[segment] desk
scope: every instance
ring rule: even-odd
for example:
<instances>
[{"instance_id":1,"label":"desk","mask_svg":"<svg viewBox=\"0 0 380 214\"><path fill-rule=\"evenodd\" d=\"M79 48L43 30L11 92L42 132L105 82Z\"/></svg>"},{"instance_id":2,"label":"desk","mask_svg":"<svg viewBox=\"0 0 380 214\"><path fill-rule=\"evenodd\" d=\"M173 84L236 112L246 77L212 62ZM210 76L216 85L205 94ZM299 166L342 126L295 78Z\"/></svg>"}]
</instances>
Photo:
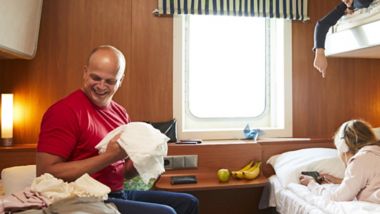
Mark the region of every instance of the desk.
<instances>
[{"instance_id":1,"label":"desk","mask_svg":"<svg viewBox=\"0 0 380 214\"><path fill-rule=\"evenodd\" d=\"M253 180L239 180L232 177L229 182L223 183L219 182L216 175L216 170L199 169L201 170L178 170L168 171L161 176L155 184L155 189L178 192L186 192L192 194L198 198L200 202L200 214L231 213L241 214L250 213L259 213L258 206L263 188L268 182L267 178L262 175ZM198 183L194 184L182 184L174 185L170 184L170 176L176 176L179 175L196 175Z\"/></svg>"},{"instance_id":2,"label":"desk","mask_svg":"<svg viewBox=\"0 0 380 214\"><path fill-rule=\"evenodd\" d=\"M227 182L223 183L218 181L216 174L217 174L216 170L211 170L213 169L208 170L202 169L204 170L181 170L183 171L176 170L179 172L173 171L169 171L163 174L155 184L155 188L162 190L173 191L198 191L207 190L230 189L247 188L262 187L266 185L268 181L268 179L262 175L257 178L253 180L238 179L232 178ZM196 175L198 183L194 184L178 184L174 185L170 184L170 176L181 176L183 175Z\"/></svg>"},{"instance_id":3,"label":"desk","mask_svg":"<svg viewBox=\"0 0 380 214\"><path fill-rule=\"evenodd\" d=\"M273 155L292 150L304 148L317 147L332 147L331 139L287 139L281 138L279 139L261 139L257 142L251 141L220 141L204 142L201 144L191 145L169 144L168 155L198 155L198 169L186 170L169 170L162 175L157 181L155 185L155 189L177 192L187 192L196 196L200 202L200 214L223 214L228 213L241 214L264 213L266 211L259 210L258 206L263 188L269 182L263 175L273 175L273 168L264 163ZM231 170L238 170L251 160L262 160L262 175L254 180L249 181L232 179L227 183L219 183L216 176L217 169L223 168L227 168ZM197 175L198 183L196 184L170 185L170 177L175 175Z\"/></svg>"}]
</instances>

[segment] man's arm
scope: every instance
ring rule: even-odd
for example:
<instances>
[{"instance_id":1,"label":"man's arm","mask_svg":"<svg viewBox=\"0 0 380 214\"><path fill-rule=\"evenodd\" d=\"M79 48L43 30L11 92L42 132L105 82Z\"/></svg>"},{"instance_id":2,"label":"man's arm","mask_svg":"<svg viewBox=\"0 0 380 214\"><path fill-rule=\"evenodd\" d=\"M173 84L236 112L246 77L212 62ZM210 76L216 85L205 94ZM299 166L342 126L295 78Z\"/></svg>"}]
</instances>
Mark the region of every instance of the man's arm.
<instances>
[{"instance_id":1,"label":"man's arm","mask_svg":"<svg viewBox=\"0 0 380 214\"><path fill-rule=\"evenodd\" d=\"M96 172L117 161L126 158L127 156L123 149L119 145L116 141L121 135L117 135L116 137L111 140L107 147L106 152L97 156L92 157L87 159L67 162L61 157L54 155L42 152L37 152L36 156L37 174L38 177L44 173L49 173L58 178L62 179L66 181L73 181L81 176L86 173L90 174Z\"/></svg>"}]
</instances>

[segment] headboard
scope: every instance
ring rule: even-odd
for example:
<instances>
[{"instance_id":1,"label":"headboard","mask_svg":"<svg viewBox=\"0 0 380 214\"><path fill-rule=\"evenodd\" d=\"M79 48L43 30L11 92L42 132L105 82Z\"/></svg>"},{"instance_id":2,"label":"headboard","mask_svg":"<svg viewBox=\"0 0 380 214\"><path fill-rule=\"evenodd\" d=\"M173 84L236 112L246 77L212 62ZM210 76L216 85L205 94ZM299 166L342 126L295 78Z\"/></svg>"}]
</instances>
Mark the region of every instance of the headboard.
<instances>
[{"instance_id":1,"label":"headboard","mask_svg":"<svg viewBox=\"0 0 380 214\"><path fill-rule=\"evenodd\" d=\"M26 165L30 165L35 164L35 162L36 144L16 144L10 147L0 147L0 172L5 168L15 166Z\"/></svg>"}]
</instances>

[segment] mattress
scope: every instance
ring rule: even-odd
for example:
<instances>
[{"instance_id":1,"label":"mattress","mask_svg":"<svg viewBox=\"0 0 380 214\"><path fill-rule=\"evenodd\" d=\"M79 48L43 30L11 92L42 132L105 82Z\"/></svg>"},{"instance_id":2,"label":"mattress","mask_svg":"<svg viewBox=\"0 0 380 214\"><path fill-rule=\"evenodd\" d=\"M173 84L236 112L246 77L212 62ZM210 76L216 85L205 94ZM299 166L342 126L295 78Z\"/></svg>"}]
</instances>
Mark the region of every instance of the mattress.
<instances>
[{"instance_id":1,"label":"mattress","mask_svg":"<svg viewBox=\"0 0 380 214\"><path fill-rule=\"evenodd\" d=\"M380 21L380 0L374 0L368 8L364 8L356 10L353 14L346 15L341 18L337 23L336 25L332 27L331 32L333 33L338 32L349 29L366 24L377 21Z\"/></svg>"},{"instance_id":2,"label":"mattress","mask_svg":"<svg viewBox=\"0 0 380 214\"><path fill-rule=\"evenodd\" d=\"M277 211L282 214L324 214L322 213L341 214L354 213L367 214L380 213L380 205L366 202L358 201L354 201L338 202L332 201L322 196L316 195L310 192L308 188L300 184L290 183L285 189L280 183L278 177L276 175L269 177L269 181L271 188L271 193L269 199L269 206L275 206ZM328 184L324 186L332 191L339 185Z\"/></svg>"}]
</instances>

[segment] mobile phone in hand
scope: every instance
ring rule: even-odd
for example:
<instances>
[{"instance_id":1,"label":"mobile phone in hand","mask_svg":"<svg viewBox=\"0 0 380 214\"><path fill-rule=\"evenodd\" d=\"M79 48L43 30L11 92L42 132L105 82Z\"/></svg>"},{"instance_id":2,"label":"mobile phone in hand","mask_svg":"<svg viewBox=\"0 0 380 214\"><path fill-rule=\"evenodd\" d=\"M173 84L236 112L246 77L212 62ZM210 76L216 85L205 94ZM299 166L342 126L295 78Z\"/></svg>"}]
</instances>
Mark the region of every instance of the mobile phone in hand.
<instances>
[{"instance_id":1,"label":"mobile phone in hand","mask_svg":"<svg viewBox=\"0 0 380 214\"><path fill-rule=\"evenodd\" d=\"M319 172L315 171L302 171L301 174L304 175L310 176L313 177L316 182L320 184L323 180L324 179L320 176Z\"/></svg>"}]
</instances>

